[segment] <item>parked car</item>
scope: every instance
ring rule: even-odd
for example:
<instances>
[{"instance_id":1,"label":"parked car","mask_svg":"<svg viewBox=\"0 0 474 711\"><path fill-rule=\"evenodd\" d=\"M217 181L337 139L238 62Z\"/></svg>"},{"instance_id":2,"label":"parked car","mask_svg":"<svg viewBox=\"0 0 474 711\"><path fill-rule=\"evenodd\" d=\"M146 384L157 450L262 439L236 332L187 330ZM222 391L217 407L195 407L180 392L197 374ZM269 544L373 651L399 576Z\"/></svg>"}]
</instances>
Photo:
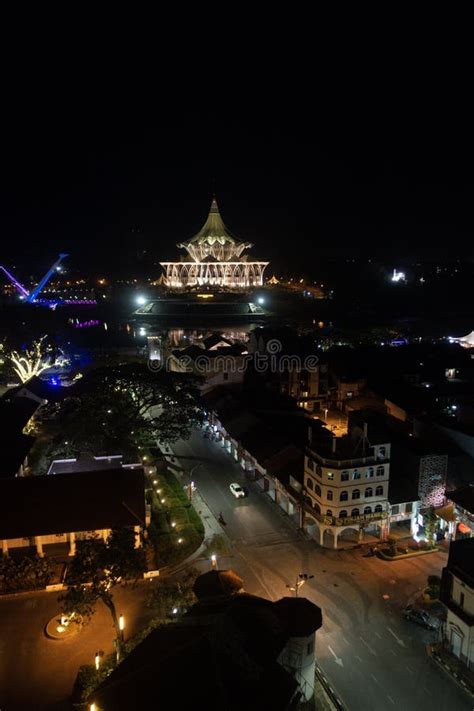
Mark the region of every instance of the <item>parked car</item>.
<instances>
[{"instance_id":1,"label":"parked car","mask_svg":"<svg viewBox=\"0 0 474 711\"><path fill-rule=\"evenodd\" d=\"M245 493L241 486L237 483L233 482L235 483L231 483L229 488L230 488L231 493L237 498L241 498L245 497Z\"/></svg>"},{"instance_id":2,"label":"parked car","mask_svg":"<svg viewBox=\"0 0 474 711\"><path fill-rule=\"evenodd\" d=\"M404 613L405 618L418 624L426 628L426 629L435 630L439 627L439 621L431 616L429 613L424 610L418 609L410 605L405 608Z\"/></svg>"}]
</instances>

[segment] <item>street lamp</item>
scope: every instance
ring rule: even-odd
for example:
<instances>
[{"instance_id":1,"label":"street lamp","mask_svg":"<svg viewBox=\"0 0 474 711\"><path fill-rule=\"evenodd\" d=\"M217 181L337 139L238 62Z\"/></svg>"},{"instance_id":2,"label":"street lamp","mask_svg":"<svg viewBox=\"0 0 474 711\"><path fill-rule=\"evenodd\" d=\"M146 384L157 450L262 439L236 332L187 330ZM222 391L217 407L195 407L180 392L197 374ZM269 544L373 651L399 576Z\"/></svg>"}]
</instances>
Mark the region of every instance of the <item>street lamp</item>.
<instances>
[{"instance_id":1,"label":"street lamp","mask_svg":"<svg viewBox=\"0 0 474 711\"><path fill-rule=\"evenodd\" d=\"M287 584L286 587L290 590L295 593L295 597L298 597L298 592L301 587L310 579L314 578L314 575L309 575L305 573L300 573L296 578L295 585L291 586Z\"/></svg>"},{"instance_id":2,"label":"street lamp","mask_svg":"<svg viewBox=\"0 0 474 711\"><path fill-rule=\"evenodd\" d=\"M99 670L100 664L100 656L99 652L96 652L95 657L95 666L96 670Z\"/></svg>"},{"instance_id":3,"label":"street lamp","mask_svg":"<svg viewBox=\"0 0 474 711\"><path fill-rule=\"evenodd\" d=\"M212 569L216 569L217 567L217 556L214 554L212 554L211 557L211 565Z\"/></svg>"},{"instance_id":4,"label":"street lamp","mask_svg":"<svg viewBox=\"0 0 474 711\"><path fill-rule=\"evenodd\" d=\"M200 462L195 465L192 468L189 473L190 485L189 483L188 490L188 496L191 501L192 498L192 494L196 487L195 488L194 482L192 479L193 474L198 468L198 467L202 466L202 462Z\"/></svg>"}]
</instances>

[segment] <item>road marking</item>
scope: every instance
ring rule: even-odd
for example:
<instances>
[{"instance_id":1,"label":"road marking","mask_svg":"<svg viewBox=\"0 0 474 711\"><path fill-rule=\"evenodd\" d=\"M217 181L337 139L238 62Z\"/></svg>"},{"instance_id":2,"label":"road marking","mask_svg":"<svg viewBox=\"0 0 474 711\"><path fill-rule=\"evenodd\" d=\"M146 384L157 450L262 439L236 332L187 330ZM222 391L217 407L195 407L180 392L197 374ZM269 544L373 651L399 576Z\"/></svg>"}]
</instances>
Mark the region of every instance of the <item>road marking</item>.
<instances>
[{"instance_id":1,"label":"road marking","mask_svg":"<svg viewBox=\"0 0 474 711\"><path fill-rule=\"evenodd\" d=\"M424 687L423 686L424 691L430 695L432 695L430 690L428 688Z\"/></svg>"},{"instance_id":2,"label":"road marking","mask_svg":"<svg viewBox=\"0 0 474 711\"><path fill-rule=\"evenodd\" d=\"M370 675L372 679L373 679L375 683L379 683L378 682L376 678L372 673L371 675Z\"/></svg>"},{"instance_id":3,"label":"road marking","mask_svg":"<svg viewBox=\"0 0 474 711\"><path fill-rule=\"evenodd\" d=\"M415 673L410 667L406 666L406 670L407 669L409 673L413 674Z\"/></svg>"},{"instance_id":4,"label":"road marking","mask_svg":"<svg viewBox=\"0 0 474 711\"><path fill-rule=\"evenodd\" d=\"M337 657L336 653L332 650L332 649L328 644L328 649L331 654L333 655L334 659L334 660L339 666L343 667L343 662L341 658Z\"/></svg>"},{"instance_id":5,"label":"road marking","mask_svg":"<svg viewBox=\"0 0 474 711\"><path fill-rule=\"evenodd\" d=\"M376 656L376 653L374 649L360 636L360 638L363 643L369 651L369 652L375 656Z\"/></svg>"},{"instance_id":6,"label":"road marking","mask_svg":"<svg viewBox=\"0 0 474 711\"><path fill-rule=\"evenodd\" d=\"M387 629L390 633L396 640L399 645L403 647L405 647L405 644L402 639L397 636L393 630L387 626Z\"/></svg>"},{"instance_id":7,"label":"road marking","mask_svg":"<svg viewBox=\"0 0 474 711\"><path fill-rule=\"evenodd\" d=\"M377 632L375 632L376 636L380 639L382 639L382 636Z\"/></svg>"},{"instance_id":8,"label":"road marking","mask_svg":"<svg viewBox=\"0 0 474 711\"><path fill-rule=\"evenodd\" d=\"M395 704L395 702L391 696L387 694L387 697L394 706Z\"/></svg>"},{"instance_id":9,"label":"road marking","mask_svg":"<svg viewBox=\"0 0 474 711\"><path fill-rule=\"evenodd\" d=\"M355 658L360 662L364 661L361 659L363 658L361 658L357 655L355 655Z\"/></svg>"},{"instance_id":10,"label":"road marking","mask_svg":"<svg viewBox=\"0 0 474 711\"><path fill-rule=\"evenodd\" d=\"M346 638L342 635L342 638L345 643L349 645L350 644Z\"/></svg>"},{"instance_id":11,"label":"road marking","mask_svg":"<svg viewBox=\"0 0 474 711\"><path fill-rule=\"evenodd\" d=\"M395 656L397 656L396 652L392 649L389 651Z\"/></svg>"}]
</instances>

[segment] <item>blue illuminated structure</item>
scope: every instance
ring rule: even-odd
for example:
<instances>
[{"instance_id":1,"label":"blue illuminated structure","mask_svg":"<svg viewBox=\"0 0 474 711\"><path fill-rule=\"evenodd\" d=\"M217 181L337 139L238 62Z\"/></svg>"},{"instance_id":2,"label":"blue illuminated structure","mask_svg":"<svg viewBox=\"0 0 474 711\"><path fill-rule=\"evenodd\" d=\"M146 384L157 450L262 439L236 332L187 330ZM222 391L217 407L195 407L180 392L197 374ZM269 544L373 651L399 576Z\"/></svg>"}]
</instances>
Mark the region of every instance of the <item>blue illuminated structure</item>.
<instances>
[{"instance_id":1,"label":"blue illuminated structure","mask_svg":"<svg viewBox=\"0 0 474 711\"><path fill-rule=\"evenodd\" d=\"M59 271L60 263L69 255L65 253L61 253L56 261L36 286L35 288L29 291L4 267L0 265L0 268L15 287L20 294L20 298L24 299L29 303L34 303L38 301L37 297L43 289L55 271Z\"/></svg>"},{"instance_id":2,"label":"blue illuminated structure","mask_svg":"<svg viewBox=\"0 0 474 711\"><path fill-rule=\"evenodd\" d=\"M34 290L32 290L26 300L29 303L33 303L36 299L39 294L45 286L51 277L54 272L58 270L62 260L69 255L65 253L60 253L58 259L52 266L37 285Z\"/></svg>"}]
</instances>

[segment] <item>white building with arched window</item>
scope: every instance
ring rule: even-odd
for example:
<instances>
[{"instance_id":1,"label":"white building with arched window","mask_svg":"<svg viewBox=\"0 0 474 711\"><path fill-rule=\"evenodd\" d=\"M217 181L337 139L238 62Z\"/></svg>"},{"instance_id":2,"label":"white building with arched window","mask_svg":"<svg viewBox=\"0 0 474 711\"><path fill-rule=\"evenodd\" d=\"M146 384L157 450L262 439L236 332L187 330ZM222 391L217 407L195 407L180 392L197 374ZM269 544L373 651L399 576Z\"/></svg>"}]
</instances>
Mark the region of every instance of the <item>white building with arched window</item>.
<instances>
[{"instance_id":1,"label":"white building with arched window","mask_svg":"<svg viewBox=\"0 0 474 711\"><path fill-rule=\"evenodd\" d=\"M321 546L338 548L338 537L348 535L354 543L363 540L364 531L371 531L383 539L387 536L389 525L389 511L388 492L390 473L390 443L379 439L369 440L367 433L358 438L353 436L333 437L327 428L310 425L310 439L305 454L304 481L304 510L303 527L314 536Z\"/></svg>"}]
</instances>

